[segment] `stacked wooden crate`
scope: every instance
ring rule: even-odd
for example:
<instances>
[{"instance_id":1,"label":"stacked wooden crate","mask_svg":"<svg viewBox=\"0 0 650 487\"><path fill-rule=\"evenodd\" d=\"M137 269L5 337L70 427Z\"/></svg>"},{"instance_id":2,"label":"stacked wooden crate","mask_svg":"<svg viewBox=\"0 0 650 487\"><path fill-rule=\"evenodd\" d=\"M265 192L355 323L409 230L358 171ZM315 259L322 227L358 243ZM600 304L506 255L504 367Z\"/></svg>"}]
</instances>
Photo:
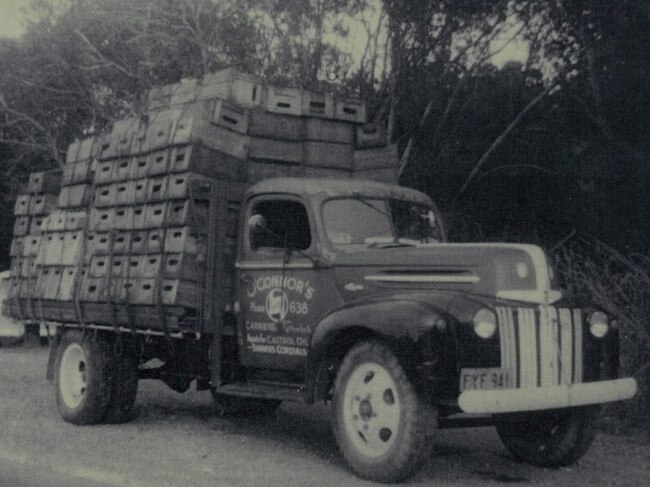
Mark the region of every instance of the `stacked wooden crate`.
<instances>
[{"instance_id":1,"label":"stacked wooden crate","mask_svg":"<svg viewBox=\"0 0 650 487\"><path fill-rule=\"evenodd\" d=\"M115 326L176 327L183 316L215 316L214 306L223 308L231 296L239 208L245 185L273 176L362 177L394 182L398 158L394 146L387 145L385 130L365 126L365 102L335 96L267 85L259 78L228 69L205 77L150 90L145 114L114 122L111 132L75 142L69 146L60 189L48 179L30 185L30 194L18 199L15 238L22 239L38 217L35 242L15 241L13 272L22 308L12 315L32 314L36 318L58 321L103 323ZM219 283L210 283L205 269L218 269ZM45 211L58 204L47 220Z\"/></svg>"},{"instance_id":2,"label":"stacked wooden crate","mask_svg":"<svg viewBox=\"0 0 650 487\"><path fill-rule=\"evenodd\" d=\"M25 317L17 307L22 299L28 299L40 292L43 284L40 278L42 270L38 262L44 240L49 237L46 231L48 215L55 207L61 183L61 171L54 170L35 173L31 174L25 193L18 196L16 201L14 213L16 217L13 232L13 239L10 252L12 259L10 271L10 287L8 294L10 304L14 310L11 314L19 319Z\"/></svg>"}]
</instances>

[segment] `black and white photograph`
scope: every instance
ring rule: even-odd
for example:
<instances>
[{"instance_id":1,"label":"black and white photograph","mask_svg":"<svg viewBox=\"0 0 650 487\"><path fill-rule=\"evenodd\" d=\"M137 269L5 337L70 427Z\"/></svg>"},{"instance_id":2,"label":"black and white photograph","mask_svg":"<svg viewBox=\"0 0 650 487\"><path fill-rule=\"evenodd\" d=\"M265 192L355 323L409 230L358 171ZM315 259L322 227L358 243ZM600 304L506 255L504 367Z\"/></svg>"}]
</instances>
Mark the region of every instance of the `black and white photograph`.
<instances>
[{"instance_id":1,"label":"black and white photograph","mask_svg":"<svg viewBox=\"0 0 650 487\"><path fill-rule=\"evenodd\" d=\"M650 484L650 0L0 0L0 487L275 487L392 485L470 487L514 485L632 487Z\"/></svg>"}]
</instances>

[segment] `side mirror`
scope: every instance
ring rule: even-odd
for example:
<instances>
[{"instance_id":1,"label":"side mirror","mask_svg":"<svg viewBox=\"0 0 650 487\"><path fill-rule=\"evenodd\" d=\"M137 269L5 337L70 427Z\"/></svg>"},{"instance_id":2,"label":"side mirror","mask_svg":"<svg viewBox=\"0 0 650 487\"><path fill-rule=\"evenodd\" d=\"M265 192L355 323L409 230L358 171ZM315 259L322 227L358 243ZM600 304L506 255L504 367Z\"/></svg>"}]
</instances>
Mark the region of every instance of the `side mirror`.
<instances>
[{"instance_id":1,"label":"side mirror","mask_svg":"<svg viewBox=\"0 0 650 487\"><path fill-rule=\"evenodd\" d=\"M248 223L249 231L257 233L266 229L267 229L267 224L266 220L264 216L259 214L254 214L249 218Z\"/></svg>"}]
</instances>

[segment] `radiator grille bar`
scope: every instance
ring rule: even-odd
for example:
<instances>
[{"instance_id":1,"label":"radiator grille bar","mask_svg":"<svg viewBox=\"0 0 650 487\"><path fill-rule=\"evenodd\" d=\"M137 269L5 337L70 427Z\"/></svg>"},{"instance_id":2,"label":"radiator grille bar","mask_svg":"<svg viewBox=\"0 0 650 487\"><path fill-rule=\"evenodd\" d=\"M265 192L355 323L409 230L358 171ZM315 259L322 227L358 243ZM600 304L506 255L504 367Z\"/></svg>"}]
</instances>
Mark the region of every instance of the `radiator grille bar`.
<instances>
[{"instance_id":1,"label":"radiator grille bar","mask_svg":"<svg viewBox=\"0 0 650 487\"><path fill-rule=\"evenodd\" d=\"M582 382L582 314L580 310L542 305L538 307L496 307L499 326L502 368L512 370L512 385L518 388L529 388L578 383Z\"/></svg>"}]
</instances>

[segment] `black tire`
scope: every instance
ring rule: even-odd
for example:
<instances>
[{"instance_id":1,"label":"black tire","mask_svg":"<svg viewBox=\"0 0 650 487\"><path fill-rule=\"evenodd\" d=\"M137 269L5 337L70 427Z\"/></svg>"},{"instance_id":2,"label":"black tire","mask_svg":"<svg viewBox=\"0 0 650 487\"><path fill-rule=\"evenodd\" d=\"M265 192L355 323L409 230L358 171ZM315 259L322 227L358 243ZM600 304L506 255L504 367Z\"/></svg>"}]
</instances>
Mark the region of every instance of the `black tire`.
<instances>
[{"instance_id":1,"label":"black tire","mask_svg":"<svg viewBox=\"0 0 650 487\"><path fill-rule=\"evenodd\" d=\"M413 386L395 356L387 346L374 341L366 341L353 347L342 362L335 381L333 403L333 429L338 446L351 469L362 478L385 483L403 481L417 472L430 456L435 429L437 425L435 409L427 406L420 401Z\"/></svg>"},{"instance_id":2,"label":"black tire","mask_svg":"<svg viewBox=\"0 0 650 487\"><path fill-rule=\"evenodd\" d=\"M497 418L496 427L499 436L506 447L515 458L524 462L543 467L558 467L571 465L583 456L588 450L596 435L597 425L600 410L599 406L584 406L557 410L516 414Z\"/></svg>"},{"instance_id":3,"label":"black tire","mask_svg":"<svg viewBox=\"0 0 650 487\"><path fill-rule=\"evenodd\" d=\"M67 422L78 425L97 424L104 419L110 398L113 369L111 350L107 341L95 336L84 336L80 331L69 331L64 334L58 349L55 365L55 383L57 407L62 418Z\"/></svg>"},{"instance_id":4,"label":"black tire","mask_svg":"<svg viewBox=\"0 0 650 487\"><path fill-rule=\"evenodd\" d=\"M104 422L111 424L123 423L132 420L135 416L135 404L138 386L137 361L135 357L128 355L122 355L114 358L114 371L109 403L108 404L105 417Z\"/></svg>"},{"instance_id":5,"label":"black tire","mask_svg":"<svg viewBox=\"0 0 650 487\"><path fill-rule=\"evenodd\" d=\"M249 416L263 416L273 414L279 407L282 401L269 399L242 397L217 393L212 389L213 402L215 411L218 416L238 416L242 417Z\"/></svg>"}]
</instances>

